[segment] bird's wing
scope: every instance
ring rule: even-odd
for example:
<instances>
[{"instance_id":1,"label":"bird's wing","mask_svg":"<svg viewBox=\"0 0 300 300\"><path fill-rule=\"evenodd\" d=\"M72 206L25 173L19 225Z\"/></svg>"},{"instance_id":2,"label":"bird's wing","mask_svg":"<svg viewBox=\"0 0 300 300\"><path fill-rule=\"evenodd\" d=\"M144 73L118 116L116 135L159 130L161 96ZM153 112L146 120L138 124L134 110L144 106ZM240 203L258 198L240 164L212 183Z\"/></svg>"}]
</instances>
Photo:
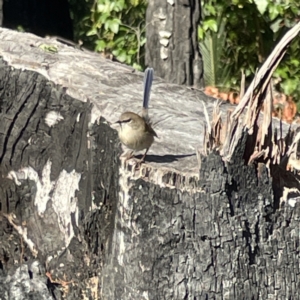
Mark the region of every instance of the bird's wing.
<instances>
[{"instance_id":1,"label":"bird's wing","mask_svg":"<svg viewBox=\"0 0 300 300\"><path fill-rule=\"evenodd\" d=\"M150 133L152 135L156 137L158 137L158 136L155 131L152 127L150 123L146 123L146 131Z\"/></svg>"}]
</instances>

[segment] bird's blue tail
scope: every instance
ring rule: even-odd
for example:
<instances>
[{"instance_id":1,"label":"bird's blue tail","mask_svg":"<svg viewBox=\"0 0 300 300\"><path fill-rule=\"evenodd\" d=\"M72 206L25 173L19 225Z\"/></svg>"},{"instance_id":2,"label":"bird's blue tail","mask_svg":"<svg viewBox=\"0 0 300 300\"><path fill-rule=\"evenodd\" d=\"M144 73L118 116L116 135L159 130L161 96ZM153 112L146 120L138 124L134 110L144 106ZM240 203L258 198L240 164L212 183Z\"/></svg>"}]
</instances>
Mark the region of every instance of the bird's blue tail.
<instances>
[{"instance_id":1,"label":"bird's blue tail","mask_svg":"<svg viewBox=\"0 0 300 300\"><path fill-rule=\"evenodd\" d=\"M143 103L143 110L148 110L149 102L150 98L150 94L153 78L154 71L153 68L148 68L145 70L144 79L144 86Z\"/></svg>"}]
</instances>

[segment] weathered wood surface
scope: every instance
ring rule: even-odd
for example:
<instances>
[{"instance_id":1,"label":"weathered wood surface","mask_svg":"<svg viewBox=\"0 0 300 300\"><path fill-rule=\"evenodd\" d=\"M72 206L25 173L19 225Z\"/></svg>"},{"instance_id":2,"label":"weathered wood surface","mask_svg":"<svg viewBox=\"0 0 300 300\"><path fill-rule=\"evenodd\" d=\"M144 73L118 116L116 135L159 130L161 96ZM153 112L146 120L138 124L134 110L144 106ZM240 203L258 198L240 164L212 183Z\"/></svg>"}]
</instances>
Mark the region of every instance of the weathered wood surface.
<instances>
[{"instance_id":1,"label":"weathered wood surface","mask_svg":"<svg viewBox=\"0 0 300 300\"><path fill-rule=\"evenodd\" d=\"M44 40L29 34L23 34L1 29L0 54L9 64L17 68L24 68L40 73L53 82L67 88L67 94L84 102L89 99L94 106L92 112L92 121L103 117L110 122L116 122L120 114L126 110L137 112L141 111L142 96L143 74L135 72L132 68L105 60L96 54L79 51L52 41ZM195 153L196 149L201 146L203 139L203 107L200 99L206 100L210 113L214 103L201 92L167 83L155 77L152 89L150 107L150 115L154 123L163 119L155 129L159 137L150 150L147 161L158 167L168 167L182 171L197 173L197 159ZM38 45L45 44L58 45L59 49L58 54L45 53ZM228 106L224 105L222 112L226 113Z\"/></svg>"},{"instance_id":2,"label":"weathered wood surface","mask_svg":"<svg viewBox=\"0 0 300 300\"><path fill-rule=\"evenodd\" d=\"M297 200L284 196L281 176L290 174L284 170L273 171L276 176L271 179L264 165L258 173L255 165L245 166L244 159L246 132L242 137L230 162L225 164L216 152L203 159L199 173L196 155L179 157L195 153L195 148L200 147L203 140L203 108L199 100L203 98L211 114L213 103L199 91L166 83L159 79L154 81L150 114L154 120L165 119L156 129L160 138L151 149L148 161L138 172L119 161L121 152L116 132L107 122L114 122L121 112L129 108L139 112L142 94L142 74L133 72L131 68L105 60L94 54L84 52L30 35L0 29L0 54L7 63L0 62L0 217L2 221L0 229L0 291L7 300L14 291L17 299L29 299L33 294L38 299L123 299L294 299L298 296L299 266L298 262L300 213ZM58 53L48 53L37 47L44 43L59 45ZM289 188L299 188L299 184L292 175ZM225 116L229 106L225 104L220 107ZM67 87L66 92L54 83ZM289 127L282 125L285 133ZM32 289L39 290L40 294L34 293ZM45 291L45 284L51 292Z\"/></svg>"},{"instance_id":3,"label":"weathered wood surface","mask_svg":"<svg viewBox=\"0 0 300 300\"><path fill-rule=\"evenodd\" d=\"M121 113L127 110L131 110L135 112L141 112L143 74L135 72L132 68L103 59L99 55L88 52L83 52L61 44L55 41L42 39L30 34L13 32L2 28L0 32L0 55L12 66L37 72L43 75L48 79L68 89L65 93L85 103L88 98L93 105L92 114L92 123L101 116L109 122L115 122ZM198 162L195 154L197 149L201 149L203 142L203 124L205 119L201 100L205 101L209 115L213 112L214 101L199 91L176 85L167 83L156 77L152 88L150 106L150 115L154 123L161 121L155 129L159 137L150 149L147 161L156 167L165 167L195 175L198 173ZM38 47L43 44L58 45L58 54L47 53ZM228 111L233 107L225 102L220 108L225 120ZM287 132L288 126L283 126L283 132ZM275 126L279 128L279 122L275 122Z\"/></svg>"}]
</instances>

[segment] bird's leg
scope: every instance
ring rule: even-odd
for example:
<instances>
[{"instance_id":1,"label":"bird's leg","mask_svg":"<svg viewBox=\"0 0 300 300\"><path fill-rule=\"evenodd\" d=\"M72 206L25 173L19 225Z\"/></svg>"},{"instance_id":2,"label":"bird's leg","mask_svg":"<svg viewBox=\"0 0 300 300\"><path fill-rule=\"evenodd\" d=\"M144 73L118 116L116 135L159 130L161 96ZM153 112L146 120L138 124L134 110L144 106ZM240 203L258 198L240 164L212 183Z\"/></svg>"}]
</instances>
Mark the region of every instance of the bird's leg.
<instances>
[{"instance_id":1,"label":"bird's leg","mask_svg":"<svg viewBox=\"0 0 300 300\"><path fill-rule=\"evenodd\" d=\"M125 161L126 161L132 158L133 156L134 151L130 151L126 154L126 158Z\"/></svg>"},{"instance_id":2,"label":"bird's leg","mask_svg":"<svg viewBox=\"0 0 300 300\"><path fill-rule=\"evenodd\" d=\"M141 164L145 162L145 158L147 153L149 149L150 148L147 148L144 154L140 160L136 162L136 165L135 163L134 169L135 171L140 169L141 165Z\"/></svg>"},{"instance_id":3,"label":"bird's leg","mask_svg":"<svg viewBox=\"0 0 300 300\"><path fill-rule=\"evenodd\" d=\"M147 148L139 163L141 163L145 162L145 158L147 153L149 149L150 148Z\"/></svg>"}]
</instances>

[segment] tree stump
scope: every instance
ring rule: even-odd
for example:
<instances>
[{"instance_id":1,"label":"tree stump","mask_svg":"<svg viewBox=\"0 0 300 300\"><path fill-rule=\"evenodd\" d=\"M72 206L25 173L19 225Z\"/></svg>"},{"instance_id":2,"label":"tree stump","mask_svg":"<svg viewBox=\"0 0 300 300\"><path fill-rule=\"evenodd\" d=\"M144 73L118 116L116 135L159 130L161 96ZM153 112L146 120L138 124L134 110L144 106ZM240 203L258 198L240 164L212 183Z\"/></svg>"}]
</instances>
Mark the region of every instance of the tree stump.
<instances>
[{"instance_id":1,"label":"tree stump","mask_svg":"<svg viewBox=\"0 0 300 300\"><path fill-rule=\"evenodd\" d=\"M51 40L42 39L32 35L0 29L0 49L2 59L0 63L0 121L0 219L0 292L2 299L246 299L296 299L298 294L298 265L300 207L295 194L299 188L298 177L280 166L272 165L271 169L261 162L246 163L245 154L249 146L250 133L243 129L229 161L224 160L216 148L209 150L207 155L197 155L207 141L203 125L206 115L214 116L215 102L199 91L171 84L155 77L151 94L150 115L154 121L160 121L155 129L159 136L139 170L134 167L134 159L127 162L120 156L122 152L113 123L126 108L137 112L141 104L143 75L130 68L104 59L93 53L80 51ZM288 126L274 119L273 128L281 128L287 146L291 144L292 134ZM219 108L224 117L233 106L223 103ZM200 99L204 101L206 109L202 106Z\"/></svg>"}]
</instances>

